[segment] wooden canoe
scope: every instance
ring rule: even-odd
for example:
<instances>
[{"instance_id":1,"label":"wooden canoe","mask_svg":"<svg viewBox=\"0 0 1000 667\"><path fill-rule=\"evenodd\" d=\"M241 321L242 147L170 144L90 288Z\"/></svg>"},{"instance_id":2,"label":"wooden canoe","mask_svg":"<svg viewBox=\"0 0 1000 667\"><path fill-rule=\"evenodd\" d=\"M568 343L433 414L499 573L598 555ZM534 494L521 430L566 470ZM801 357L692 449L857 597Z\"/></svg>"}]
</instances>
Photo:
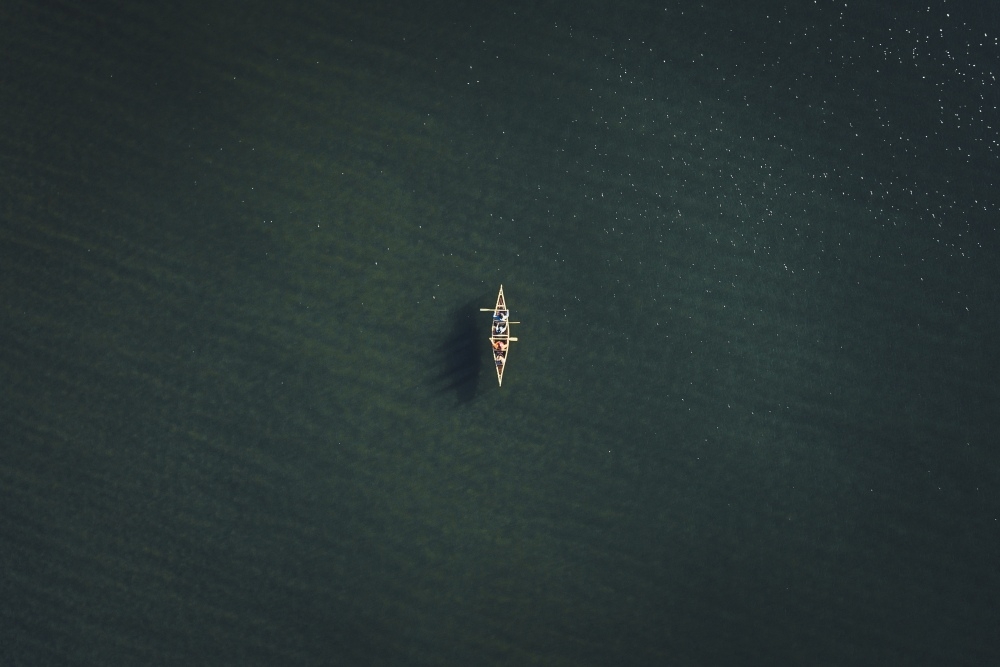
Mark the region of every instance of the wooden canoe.
<instances>
[{"instance_id":1,"label":"wooden canoe","mask_svg":"<svg viewBox=\"0 0 1000 667\"><path fill-rule=\"evenodd\" d=\"M520 323L509 320L509 310L506 305L502 286L501 284L495 308L480 308L481 312L493 312L490 340L498 378L498 386L502 386L502 379L509 350L509 343L519 339L510 336L510 325Z\"/></svg>"}]
</instances>

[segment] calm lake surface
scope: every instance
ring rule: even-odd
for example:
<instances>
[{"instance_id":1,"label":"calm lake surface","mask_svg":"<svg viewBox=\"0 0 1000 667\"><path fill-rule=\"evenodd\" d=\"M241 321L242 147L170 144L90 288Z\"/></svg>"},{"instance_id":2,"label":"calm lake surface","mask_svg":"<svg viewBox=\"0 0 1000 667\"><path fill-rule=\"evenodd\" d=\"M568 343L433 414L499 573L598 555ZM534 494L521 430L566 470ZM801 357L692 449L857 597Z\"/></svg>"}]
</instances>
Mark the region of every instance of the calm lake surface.
<instances>
[{"instance_id":1,"label":"calm lake surface","mask_svg":"<svg viewBox=\"0 0 1000 667\"><path fill-rule=\"evenodd\" d=\"M0 434L0 656L4 665L980 665L1000 662L1000 442L997 339L1000 152L998 10L965 3L732 2L278 3L44 3L15 0L0 9L4 65L0 83ZM488 347L489 313L502 283L518 337L498 389Z\"/></svg>"}]
</instances>

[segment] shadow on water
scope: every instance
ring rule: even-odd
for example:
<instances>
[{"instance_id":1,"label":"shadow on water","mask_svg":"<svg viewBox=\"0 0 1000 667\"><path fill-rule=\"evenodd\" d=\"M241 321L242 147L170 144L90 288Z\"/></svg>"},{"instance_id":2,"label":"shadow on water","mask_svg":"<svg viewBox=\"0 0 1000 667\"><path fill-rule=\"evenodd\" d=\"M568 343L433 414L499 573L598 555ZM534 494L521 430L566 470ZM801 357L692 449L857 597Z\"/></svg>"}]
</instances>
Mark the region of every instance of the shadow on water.
<instances>
[{"instance_id":1,"label":"shadow on water","mask_svg":"<svg viewBox=\"0 0 1000 667\"><path fill-rule=\"evenodd\" d=\"M483 365L488 325L486 319L480 319L479 301L470 301L454 310L450 315L450 332L437 350L437 363L440 369L434 380L435 386L439 394L453 393L459 404L469 403L475 396Z\"/></svg>"}]
</instances>

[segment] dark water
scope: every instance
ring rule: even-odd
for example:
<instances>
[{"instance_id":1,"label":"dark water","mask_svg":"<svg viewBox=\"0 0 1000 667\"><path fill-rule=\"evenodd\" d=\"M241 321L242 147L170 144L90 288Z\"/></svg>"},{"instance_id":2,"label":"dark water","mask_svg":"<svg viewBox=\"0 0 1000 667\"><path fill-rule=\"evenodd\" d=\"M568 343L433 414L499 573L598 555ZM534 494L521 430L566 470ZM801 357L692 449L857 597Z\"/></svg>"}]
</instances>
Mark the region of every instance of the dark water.
<instances>
[{"instance_id":1,"label":"dark water","mask_svg":"<svg viewBox=\"0 0 1000 667\"><path fill-rule=\"evenodd\" d=\"M240 3L141 8L137 4L9 2L0 11L4 66L0 79L0 307L0 416L0 656L4 665L318 665L991 664L1000 660L1000 461L997 408L998 25L996 10L965 4L726 3L341 3L317 7ZM500 282L520 325L501 391L495 385L481 306L492 306Z\"/></svg>"}]
</instances>

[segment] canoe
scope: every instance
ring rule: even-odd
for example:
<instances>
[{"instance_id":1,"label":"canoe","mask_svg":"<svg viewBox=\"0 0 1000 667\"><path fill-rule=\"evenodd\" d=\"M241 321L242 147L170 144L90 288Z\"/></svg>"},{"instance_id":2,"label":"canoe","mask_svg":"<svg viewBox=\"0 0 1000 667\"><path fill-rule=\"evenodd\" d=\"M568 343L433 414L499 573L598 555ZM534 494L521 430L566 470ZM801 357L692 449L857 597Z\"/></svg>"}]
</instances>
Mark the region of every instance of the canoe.
<instances>
[{"instance_id":1,"label":"canoe","mask_svg":"<svg viewBox=\"0 0 1000 667\"><path fill-rule=\"evenodd\" d=\"M510 325L520 323L509 320L509 310L506 305L502 286L501 284L495 308L480 308L481 312L493 312L490 340L498 378L498 386L502 386L502 379L507 360L510 343L519 339L510 336Z\"/></svg>"}]
</instances>

